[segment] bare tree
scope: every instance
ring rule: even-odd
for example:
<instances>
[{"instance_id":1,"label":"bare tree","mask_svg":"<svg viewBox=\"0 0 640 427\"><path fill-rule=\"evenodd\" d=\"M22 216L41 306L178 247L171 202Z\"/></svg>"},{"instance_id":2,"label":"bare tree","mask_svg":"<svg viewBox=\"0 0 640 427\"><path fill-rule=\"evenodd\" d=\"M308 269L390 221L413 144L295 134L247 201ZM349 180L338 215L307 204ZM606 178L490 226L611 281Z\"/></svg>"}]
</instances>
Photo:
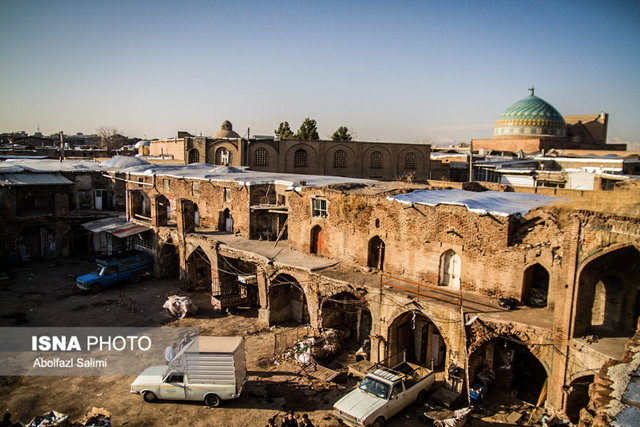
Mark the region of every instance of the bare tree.
<instances>
[{"instance_id":1,"label":"bare tree","mask_svg":"<svg viewBox=\"0 0 640 427\"><path fill-rule=\"evenodd\" d=\"M116 128L104 125L101 125L97 130L97 134L100 138L102 148L111 149L117 149L121 147L127 143L127 137L120 134Z\"/></svg>"}]
</instances>

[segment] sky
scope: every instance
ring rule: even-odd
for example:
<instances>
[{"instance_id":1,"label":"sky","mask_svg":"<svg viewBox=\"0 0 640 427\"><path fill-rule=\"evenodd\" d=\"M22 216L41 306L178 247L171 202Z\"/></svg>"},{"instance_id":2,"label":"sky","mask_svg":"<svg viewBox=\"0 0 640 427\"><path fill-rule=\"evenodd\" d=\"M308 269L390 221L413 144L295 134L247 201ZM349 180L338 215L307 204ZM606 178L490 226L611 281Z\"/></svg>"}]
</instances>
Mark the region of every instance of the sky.
<instances>
[{"instance_id":1,"label":"sky","mask_svg":"<svg viewBox=\"0 0 640 427\"><path fill-rule=\"evenodd\" d=\"M347 126L357 140L372 141L448 143L491 137L494 121L510 105L529 94L528 87L535 85L536 93L564 115L609 112L609 140L640 142L640 1L628 1L316 1L35 1L1 0L0 9L0 132L20 131L50 133L95 133L100 125L115 128L126 135L149 139L175 136L179 130L211 136L228 119L240 135L271 135L283 120L295 131L307 116L317 121L320 137L327 140L340 125Z\"/></svg>"}]
</instances>

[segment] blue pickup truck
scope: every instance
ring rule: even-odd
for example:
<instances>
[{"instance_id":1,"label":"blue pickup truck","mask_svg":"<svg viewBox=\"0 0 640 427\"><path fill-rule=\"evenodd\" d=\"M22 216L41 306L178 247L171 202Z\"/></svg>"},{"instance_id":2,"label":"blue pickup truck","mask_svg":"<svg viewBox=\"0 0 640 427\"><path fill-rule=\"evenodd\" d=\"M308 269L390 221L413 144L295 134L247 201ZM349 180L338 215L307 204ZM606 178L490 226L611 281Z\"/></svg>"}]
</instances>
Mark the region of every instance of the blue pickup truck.
<instances>
[{"instance_id":1,"label":"blue pickup truck","mask_svg":"<svg viewBox=\"0 0 640 427\"><path fill-rule=\"evenodd\" d=\"M133 251L129 251L100 259L96 259L97 268L91 273L80 276L76 278L76 286L83 290L88 290L95 293L99 292L103 287L107 287L128 280L133 283L139 282L143 274L148 272L150 268L150 261L147 253Z\"/></svg>"}]
</instances>

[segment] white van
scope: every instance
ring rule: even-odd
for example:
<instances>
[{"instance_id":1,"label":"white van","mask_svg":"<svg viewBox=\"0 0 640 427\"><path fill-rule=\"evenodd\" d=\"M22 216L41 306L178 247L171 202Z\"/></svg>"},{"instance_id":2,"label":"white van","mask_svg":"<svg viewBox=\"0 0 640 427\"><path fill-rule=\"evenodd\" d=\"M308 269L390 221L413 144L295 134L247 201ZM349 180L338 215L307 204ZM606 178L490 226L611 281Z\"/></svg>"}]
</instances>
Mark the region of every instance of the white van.
<instances>
[{"instance_id":1,"label":"white van","mask_svg":"<svg viewBox=\"0 0 640 427\"><path fill-rule=\"evenodd\" d=\"M244 343L243 337L215 337L201 336L196 338L181 349L168 366L154 366L146 369L131 385L131 394L141 394L146 402L152 402L160 399L175 400L203 401L208 405L214 407L220 405L221 401L239 397L247 379Z\"/></svg>"}]
</instances>

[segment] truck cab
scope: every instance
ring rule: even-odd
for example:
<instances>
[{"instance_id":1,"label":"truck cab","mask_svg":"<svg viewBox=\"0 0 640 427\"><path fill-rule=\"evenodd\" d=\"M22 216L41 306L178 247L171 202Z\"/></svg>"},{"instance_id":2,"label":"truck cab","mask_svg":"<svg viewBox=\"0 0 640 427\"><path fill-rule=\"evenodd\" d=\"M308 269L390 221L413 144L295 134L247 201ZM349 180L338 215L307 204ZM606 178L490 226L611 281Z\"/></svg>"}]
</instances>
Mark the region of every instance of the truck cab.
<instances>
[{"instance_id":1,"label":"truck cab","mask_svg":"<svg viewBox=\"0 0 640 427\"><path fill-rule=\"evenodd\" d=\"M139 375L131 385L131 394L141 394L146 403L158 400L173 400L204 401L207 405L215 407L220 405L221 401L239 397L247 380L244 349L244 341L242 337L200 337L186 345L167 366L153 366L148 368Z\"/></svg>"},{"instance_id":2,"label":"truck cab","mask_svg":"<svg viewBox=\"0 0 640 427\"><path fill-rule=\"evenodd\" d=\"M385 422L402 410L417 401L426 401L426 393L431 387L435 380L432 361L428 366L421 366L403 362L392 368L377 366L362 380L358 387L336 402L333 407L333 415L348 425L357 426L371 426L382 427Z\"/></svg>"},{"instance_id":3,"label":"truck cab","mask_svg":"<svg viewBox=\"0 0 640 427\"><path fill-rule=\"evenodd\" d=\"M93 292L98 292L105 287L129 280L134 283L138 282L143 274L147 273L150 268L150 263L148 254L142 252L131 251L100 259L96 259L96 267L93 272L80 276L76 278L76 286L83 290L89 290Z\"/></svg>"}]
</instances>

